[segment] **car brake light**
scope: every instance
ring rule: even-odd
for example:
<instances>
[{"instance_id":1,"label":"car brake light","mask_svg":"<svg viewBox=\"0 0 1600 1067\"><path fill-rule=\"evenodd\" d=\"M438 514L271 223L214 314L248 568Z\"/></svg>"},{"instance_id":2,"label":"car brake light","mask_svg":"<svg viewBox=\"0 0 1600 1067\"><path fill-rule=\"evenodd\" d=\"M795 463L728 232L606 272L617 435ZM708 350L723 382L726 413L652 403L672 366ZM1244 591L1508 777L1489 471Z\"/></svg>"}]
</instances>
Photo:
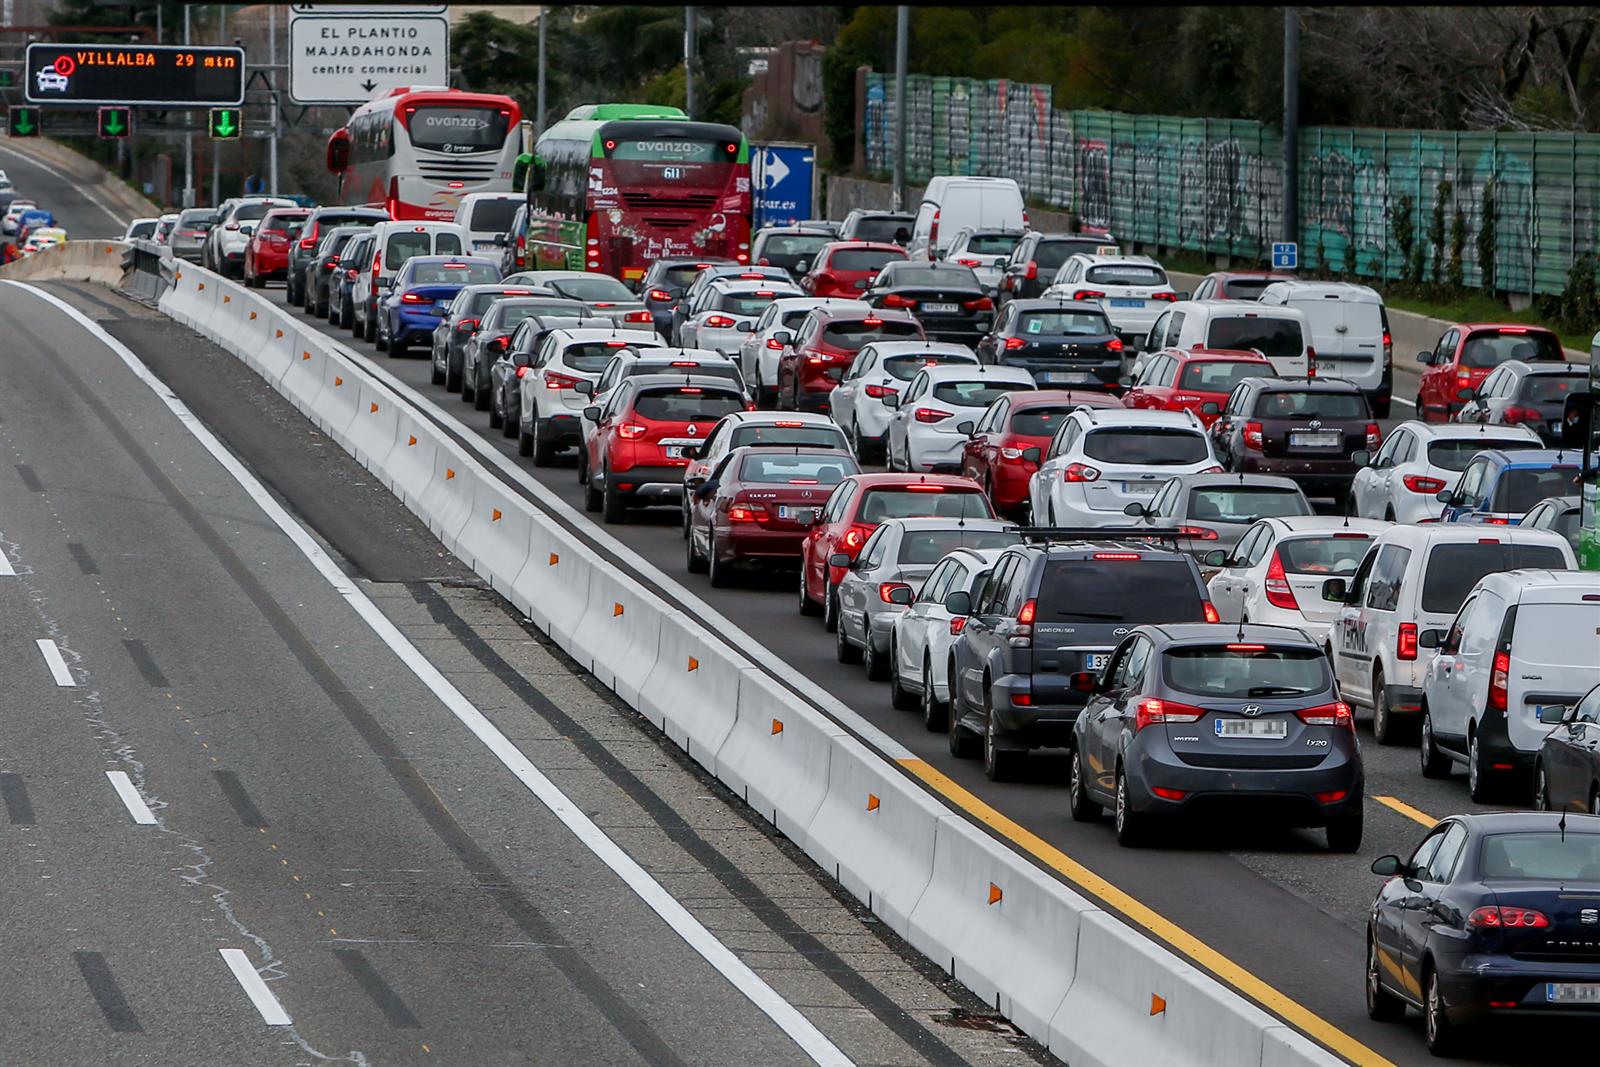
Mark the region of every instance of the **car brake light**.
<instances>
[{"instance_id":1,"label":"car brake light","mask_svg":"<svg viewBox=\"0 0 1600 1067\"><path fill-rule=\"evenodd\" d=\"M1019 448L1008 446L1002 446L999 451L1003 459L1014 461L1021 459L1024 450Z\"/></svg>"},{"instance_id":2,"label":"car brake light","mask_svg":"<svg viewBox=\"0 0 1600 1067\"><path fill-rule=\"evenodd\" d=\"M1401 623L1398 630L1396 655L1399 660L1412 661L1416 660L1418 656L1418 628L1416 623Z\"/></svg>"},{"instance_id":3,"label":"car brake light","mask_svg":"<svg viewBox=\"0 0 1600 1067\"><path fill-rule=\"evenodd\" d=\"M940 212L937 208L930 222L929 242L930 248L930 259L932 254L932 249L936 247L938 238L940 218Z\"/></svg>"},{"instance_id":4,"label":"car brake light","mask_svg":"<svg viewBox=\"0 0 1600 1067\"><path fill-rule=\"evenodd\" d=\"M1471 386L1473 379L1472 373L1464 372L1458 375L1458 385L1461 387L1467 387Z\"/></svg>"},{"instance_id":5,"label":"car brake light","mask_svg":"<svg viewBox=\"0 0 1600 1067\"><path fill-rule=\"evenodd\" d=\"M874 327L879 326L883 324L883 320L878 317L867 317L862 320L863 324L867 326Z\"/></svg>"},{"instance_id":6,"label":"car brake light","mask_svg":"<svg viewBox=\"0 0 1600 1067\"><path fill-rule=\"evenodd\" d=\"M1074 461L1062 470L1062 477L1064 482L1072 483L1097 481L1100 476L1100 471L1096 468Z\"/></svg>"},{"instance_id":7,"label":"car brake light","mask_svg":"<svg viewBox=\"0 0 1600 1067\"><path fill-rule=\"evenodd\" d=\"M1366 448L1369 453L1376 453L1381 446L1382 438L1381 428L1377 422L1367 423L1365 430L1366 442Z\"/></svg>"},{"instance_id":8,"label":"car brake light","mask_svg":"<svg viewBox=\"0 0 1600 1067\"><path fill-rule=\"evenodd\" d=\"M936 423L951 417L952 413L940 409L920 407L914 411L914 418L919 422L927 424Z\"/></svg>"},{"instance_id":9,"label":"car brake light","mask_svg":"<svg viewBox=\"0 0 1600 1067\"><path fill-rule=\"evenodd\" d=\"M1504 649L1496 652L1493 660L1488 695L1488 704L1490 708L1504 712L1507 707L1507 692L1510 663L1509 655Z\"/></svg>"},{"instance_id":10,"label":"car brake light","mask_svg":"<svg viewBox=\"0 0 1600 1067\"><path fill-rule=\"evenodd\" d=\"M648 292L648 298L659 301L666 301L672 299L671 295L668 291L661 289L653 289Z\"/></svg>"},{"instance_id":11,"label":"car brake light","mask_svg":"<svg viewBox=\"0 0 1600 1067\"><path fill-rule=\"evenodd\" d=\"M498 353L502 353L506 351L509 345L510 335L502 335L490 341L488 346L490 350Z\"/></svg>"},{"instance_id":12,"label":"car brake light","mask_svg":"<svg viewBox=\"0 0 1600 1067\"><path fill-rule=\"evenodd\" d=\"M1314 795L1318 803L1327 804L1337 803L1345 799L1349 792L1345 790L1335 790L1333 791L1319 792Z\"/></svg>"},{"instance_id":13,"label":"car brake light","mask_svg":"<svg viewBox=\"0 0 1600 1067\"><path fill-rule=\"evenodd\" d=\"M1526 334L1529 330L1525 327L1503 327L1496 331L1500 334Z\"/></svg>"},{"instance_id":14,"label":"car brake light","mask_svg":"<svg viewBox=\"0 0 1600 1067\"><path fill-rule=\"evenodd\" d=\"M896 390L887 386L871 384L864 387L865 394L869 397L881 399L888 396L897 395Z\"/></svg>"},{"instance_id":15,"label":"car brake light","mask_svg":"<svg viewBox=\"0 0 1600 1067\"><path fill-rule=\"evenodd\" d=\"M892 592L898 589L905 589L909 590L909 585L903 582L884 582L879 584L879 592L880 600L885 603L893 603L891 596Z\"/></svg>"},{"instance_id":16,"label":"car brake light","mask_svg":"<svg viewBox=\"0 0 1600 1067\"><path fill-rule=\"evenodd\" d=\"M1005 349L1010 350L1015 350L1023 348L1028 342L1022 338L1016 337L1010 337L1005 339L1004 344Z\"/></svg>"},{"instance_id":17,"label":"car brake light","mask_svg":"<svg viewBox=\"0 0 1600 1067\"><path fill-rule=\"evenodd\" d=\"M728 328L736 325L736 320L730 317L717 314L709 315L705 322L705 326L713 328Z\"/></svg>"},{"instance_id":18,"label":"car brake light","mask_svg":"<svg viewBox=\"0 0 1600 1067\"><path fill-rule=\"evenodd\" d=\"M532 295L532 291L528 289L505 289L500 291L500 296L523 296Z\"/></svg>"},{"instance_id":19,"label":"car brake light","mask_svg":"<svg viewBox=\"0 0 1600 1067\"><path fill-rule=\"evenodd\" d=\"M1265 578L1264 589L1268 602L1275 607L1296 611L1300 610L1292 588L1287 580L1285 571L1279 552L1275 549Z\"/></svg>"},{"instance_id":20,"label":"car brake light","mask_svg":"<svg viewBox=\"0 0 1600 1067\"><path fill-rule=\"evenodd\" d=\"M785 420L779 419L772 424L776 427L787 428L798 428L805 425L801 420Z\"/></svg>"},{"instance_id":21,"label":"car brake light","mask_svg":"<svg viewBox=\"0 0 1600 1067\"><path fill-rule=\"evenodd\" d=\"M309 238L300 239L299 246L303 249L309 250L315 248L317 241L314 237Z\"/></svg>"},{"instance_id":22,"label":"car brake light","mask_svg":"<svg viewBox=\"0 0 1600 1067\"><path fill-rule=\"evenodd\" d=\"M733 522L755 522L770 518L764 505L757 503L739 503L731 505L728 511L728 521Z\"/></svg>"},{"instance_id":23,"label":"car brake light","mask_svg":"<svg viewBox=\"0 0 1600 1067\"><path fill-rule=\"evenodd\" d=\"M607 301L596 301L592 306L596 308L609 308L615 306L615 302Z\"/></svg>"},{"instance_id":24,"label":"car brake light","mask_svg":"<svg viewBox=\"0 0 1600 1067\"><path fill-rule=\"evenodd\" d=\"M1218 531L1203 527L1188 525L1180 525L1178 529L1181 536L1202 540L1218 540Z\"/></svg>"},{"instance_id":25,"label":"car brake light","mask_svg":"<svg viewBox=\"0 0 1600 1067\"><path fill-rule=\"evenodd\" d=\"M1526 929L1541 929L1550 927L1550 921L1546 915L1538 911L1511 906L1484 906L1476 909L1469 914L1467 921L1468 926L1483 929L1519 928Z\"/></svg>"},{"instance_id":26,"label":"car brake light","mask_svg":"<svg viewBox=\"0 0 1600 1067\"><path fill-rule=\"evenodd\" d=\"M1243 442L1246 448L1256 450L1261 450L1264 444L1263 425L1259 422L1246 422L1243 432Z\"/></svg>"},{"instance_id":27,"label":"car brake light","mask_svg":"<svg viewBox=\"0 0 1600 1067\"><path fill-rule=\"evenodd\" d=\"M784 347L782 343L773 338L768 338L766 342L766 347L771 350L776 350L781 351Z\"/></svg>"},{"instance_id":28,"label":"car brake light","mask_svg":"<svg viewBox=\"0 0 1600 1067\"><path fill-rule=\"evenodd\" d=\"M651 323L653 319L652 313L647 310L638 310L627 313L623 318L623 322L634 323Z\"/></svg>"},{"instance_id":29,"label":"car brake light","mask_svg":"<svg viewBox=\"0 0 1600 1067\"><path fill-rule=\"evenodd\" d=\"M873 527L868 525L856 524L846 531L842 541L847 549L853 551L860 548L868 535L872 532Z\"/></svg>"},{"instance_id":30,"label":"car brake light","mask_svg":"<svg viewBox=\"0 0 1600 1067\"><path fill-rule=\"evenodd\" d=\"M547 372L545 376L545 388L553 390L572 389L583 379L554 372Z\"/></svg>"},{"instance_id":31,"label":"car brake light","mask_svg":"<svg viewBox=\"0 0 1600 1067\"><path fill-rule=\"evenodd\" d=\"M1074 292L1072 299L1077 300L1100 299L1105 298L1106 294L1101 291L1081 289Z\"/></svg>"},{"instance_id":32,"label":"car brake light","mask_svg":"<svg viewBox=\"0 0 1600 1067\"><path fill-rule=\"evenodd\" d=\"M1162 787L1153 786L1152 791L1158 798L1174 801L1181 801L1188 795L1188 791Z\"/></svg>"},{"instance_id":33,"label":"car brake light","mask_svg":"<svg viewBox=\"0 0 1600 1067\"><path fill-rule=\"evenodd\" d=\"M945 491L945 486L938 484L922 483L911 484L903 487L906 491L921 492L941 493Z\"/></svg>"},{"instance_id":34,"label":"car brake light","mask_svg":"<svg viewBox=\"0 0 1600 1067\"><path fill-rule=\"evenodd\" d=\"M670 366L675 367L698 367L701 365L698 361L688 360L675 360L670 362Z\"/></svg>"},{"instance_id":35,"label":"car brake light","mask_svg":"<svg viewBox=\"0 0 1600 1067\"><path fill-rule=\"evenodd\" d=\"M1140 702L1136 709L1135 724L1135 732L1149 726L1170 723L1177 724L1194 723L1204 716L1205 711L1200 708L1176 702L1150 698Z\"/></svg>"},{"instance_id":36,"label":"car brake light","mask_svg":"<svg viewBox=\"0 0 1600 1067\"><path fill-rule=\"evenodd\" d=\"M515 376L518 379L523 379L531 368L526 366L516 367Z\"/></svg>"},{"instance_id":37,"label":"car brake light","mask_svg":"<svg viewBox=\"0 0 1600 1067\"><path fill-rule=\"evenodd\" d=\"M1392 334L1386 329L1382 336L1382 341L1384 352L1384 366L1392 366L1393 346Z\"/></svg>"},{"instance_id":38,"label":"car brake light","mask_svg":"<svg viewBox=\"0 0 1600 1067\"><path fill-rule=\"evenodd\" d=\"M625 439L633 440L641 437L648 431L648 427L644 425L631 423L625 423L618 426L618 434Z\"/></svg>"},{"instance_id":39,"label":"car brake light","mask_svg":"<svg viewBox=\"0 0 1600 1067\"><path fill-rule=\"evenodd\" d=\"M976 258L964 257L959 257L954 261L958 264L972 268L976 268L982 266L982 261Z\"/></svg>"},{"instance_id":40,"label":"car brake light","mask_svg":"<svg viewBox=\"0 0 1600 1067\"><path fill-rule=\"evenodd\" d=\"M1503 410L1502 418L1505 423L1514 425L1526 421L1538 422L1541 418L1540 413L1535 409L1518 406L1509 406Z\"/></svg>"},{"instance_id":41,"label":"car brake light","mask_svg":"<svg viewBox=\"0 0 1600 1067\"><path fill-rule=\"evenodd\" d=\"M1341 701L1315 707L1297 710L1295 714L1305 725L1343 727L1354 731L1352 711L1348 704Z\"/></svg>"},{"instance_id":42,"label":"car brake light","mask_svg":"<svg viewBox=\"0 0 1600 1067\"><path fill-rule=\"evenodd\" d=\"M1010 701L1014 706L1025 707L1032 707L1032 698L1030 693L1011 693Z\"/></svg>"},{"instance_id":43,"label":"car brake light","mask_svg":"<svg viewBox=\"0 0 1600 1067\"><path fill-rule=\"evenodd\" d=\"M1402 480L1404 488L1415 493L1432 496L1444 488L1445 482L1441 479L1418 475L1405 475Z\"/></svg>"},{"instance_id":44,"label":"car brake light","mask_svg":"<svg viewBox=\"0 0 1600 1067\"><path fill-rule=\"evenodd\" d=\"M883 299L883 303L884 307L911 309L917 307L918 303L915 299L902 296L894 293L889 293Z\"/></svg>"},{"instance_id":45,"label":"car brake light","mask_svg":"<svg viewBox=\"0 0 1600 1067\"><path fill-rule=\"evenodd\" d=\"M975 311L993 310L993 300L987 296L984 296L963 302L963 307L968 310Z\"/></svg>"},{"instance_id":46,"label":"car brake light","mask_svg":"<svg viewBox=\"0 0 1600 1067\"><path fill-rule=\"evenodd\" d=\"M1131 552L1097 552L1091 557L1096 560L1107 561L1137 561L1143 558L1141 553Z\"/></svg>"},{"instance_id":47,"label":"car brake light","mask_svg":"<svg viewBox=\"0 0 1600 1067\"><path fill-rule=\"evenodd\" d=\"M1018 623L1024 625L1031 625L1034 621L1036 614L1036 600L1031 598L1024 603L1020 610L1017 619Z\"/></svg>"},{"instance_id":48,"label":"car brake light","mask_svg":"<svg viewBox=\"0 0 1600 1067\"><path fill-rule=\"evenodd\" d=\"M1220 622L1220 616L1217 610L1209 600L1202 603L1203 611L1205 622L1212 624L1216 624Z\"/></svg>"},{"instance_id":49,"label":"car brake light","mask_svg":"<svg viewBox=\"0 0 1600 1067\"><path fill-rule=\"evenodd\" d=\"M1236 652L1262 652L1266 651L1266 646L1262 644L1229 643L1224 646L1227 651Z\"/></svg>"},{"instance_id":50,"label":"car brake light","mask_svg":"<svg viewBox=\"0 0 1600 1067\"><path fill-rule=\"evenodd\" d=\"M1175 292L1158 292L1150 294L1150 299L1167 302L1176 302L1177 297Z\"/></svg>"},{"instance_id":51,"label":"car brake light","mask_svg":"<svg viewBox=\"0 0 1600 1067\"><path fill-rule=\"evenodd\" d=\"M950 636L957 636L961 634L964 629L967 620L967 616L954 616L950 619L949 628Z\"/></svg>"},{"instance_id":52,"label":"car brake light","mask_svg":"<svg viewBox=\"0 0 1600 1067\"><path fill-rule=\"evenodd\" d=\"M1112 352L1122 352L1125 346L1120 337L1113 337L1106 343L1105 347Z\"/></svg>"},{"instance_id":53,"label":"car brake light","mask_svg":"<svg viewBox=\"0 0 1600 1067\"><path fill-rule=\"evenodd\" d=\"M627 347L628 342L619 340L609 340L604 343L607 348L620 348Z\"/></svg>"},{"instance_id":54,"label":"car brake light","mask_svg":"<svg viewBox=\"0 0 1600 1067\"><path fill-rule=\"evenodd\" d=\"M413 292L407 292L402 295L401 299L402 303L411 304L431 304L433 299Z\"/></svg>"}]
</instances>

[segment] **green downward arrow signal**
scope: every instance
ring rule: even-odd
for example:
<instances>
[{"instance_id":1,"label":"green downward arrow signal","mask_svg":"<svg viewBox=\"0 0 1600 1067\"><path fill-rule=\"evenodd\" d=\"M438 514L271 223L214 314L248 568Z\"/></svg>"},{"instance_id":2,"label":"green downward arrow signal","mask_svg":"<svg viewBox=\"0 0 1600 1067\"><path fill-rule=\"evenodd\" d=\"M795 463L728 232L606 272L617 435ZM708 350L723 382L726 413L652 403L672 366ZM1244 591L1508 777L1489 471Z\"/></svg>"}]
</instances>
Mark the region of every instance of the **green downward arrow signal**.
<instances>
[{"instance_id":1,"label":"green downward arrow signal","mask_svg":"<svg viewBox=\"0 0 1600 1067\"><path fill-rule=\"evenodd\" d=\"M224 138L232 137L238 128L234 117L236 112L226 109L222 109L215 112L216 117L214 125L216 134Z\"/></svg>"},{"instance_id":2,"label":"green downward arrow signal","mask_svg":"<svg viewBox=\"0 0 1600 1067\"><path fill-rule=\"evenodd\" d=\"M105 125L106 131L113 136L118 136L127 128L122 120L122 112L119 110L112 110L109 115Z\"/></svg>"},{"instance_id":3,"label":"green downward arrow signal","mask_svg":"<svg viewBox=\"0 0 1600 1067\"><path fill-rule=\"evenodd\" d=\"M25 136L31 134L35 128L32 110L26 108L18 109L18 115L13 125L18 133Z\"/></svg>"}]
</instances>

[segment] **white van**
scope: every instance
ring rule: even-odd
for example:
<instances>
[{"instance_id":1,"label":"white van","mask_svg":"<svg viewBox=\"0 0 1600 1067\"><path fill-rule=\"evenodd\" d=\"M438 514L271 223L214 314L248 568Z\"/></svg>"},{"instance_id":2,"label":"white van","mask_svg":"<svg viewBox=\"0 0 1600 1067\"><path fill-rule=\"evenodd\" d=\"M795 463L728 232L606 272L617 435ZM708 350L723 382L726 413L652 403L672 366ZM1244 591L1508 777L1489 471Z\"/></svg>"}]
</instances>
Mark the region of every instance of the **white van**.
<instances>
[{"instance_id":1,"label":"white van","mask_svg":"<svg viewBox=\"0 0 1600 1067\"><path fill-rule=\"evenodd\" d=\"M1167 348L1187 350L1197 349L1258 350L1270 361L1279 377L1297 378L1311 377L1313 351L1310 328L1303 312L1294 307L1264 307L1253 301L1201 301L1185 300L1174 303L1155 320L1131 371L1136 379L1152 355Z\"/></svg>"},{"instance_id":2,"label":"white van","mask_svg":"<svg viewBox=\"0 0 1600 1067\"><path fill-rule=\"evenodd\" d=\"M994 177L936 176L929 180L915 218L908 253L912 260L930 260L942 258L957 232L965 227L999 230L1023 230L1027 228L1027 218L1021 189L1015 179Z\"/></svg>"},{"instance_id":3,"label":"white van","mask_svg":"<svg viewBox=\"0 0 1600 1067\"><path fill-rule=\"evenodd\" d=\"M367 277L358 279L352 291L353 318L359 334L367 341L376 341L377 301L391 285L399 269L409 258L419 255L470 255L467 232L457 223L405 220L376 223L372 230L375 250Z\"/></svg>"},{"instance_id":4,"label":"white van","mask_svg":"<svg viewBox=\"0 0 1600 1067\"><path fill-rule=\"evenodd\" d=\"M1287 281L1274 283L1266 287L1257 301L1263 305L1297 308L1305 314L1311 333L1311 344L1316 353L1316 370L1320 377L1342 377L1358 385L1366 395L1377 418L1389 418L1393 383L1393 344L1382 296L1369 286L1342 282Z\"/></svg>"},{"instance_id":5,"label":"white van","mask_svg":"<svg viewBox=\"0 0 1600 1067\"><path fill-rule=\"evenodd\" d=\"M1341 605L1327 635L1327 649L1343 699L1352 705L1372 709L1374 735L1380 744L1397 744L1416 737L1420 721L1423 680L1431 657L1418 638L1423 631L1447 626L1472 588L1483 575L1514 568L1573 569L1577 563L1569 543L1557 533L1529 528L1431 524L1392 526L1375 539L1353 576L1323 582L1323 599Z\"/></svg>"},{"instance_id":6,"label":"white van","mask_svg":"<svg viewBox=\"0 0 1600 1067\"><path fill-rule=\"evenodd\" d=\"M1600 574L1571 571L1522 570L1486 575L1470 593L1448 629L1429 629L1420 636L1423 645L1439 647L1424 680L1421 770L1427 778L1448 776L1455 762L1466 762L1470 797L1477 803L1491 802L1506 784L1526 785L1546 733L1600 680Z\"/></svg>"},{"instance_id":7,"label":"white van","mask_svg":"<svg viewBox=\"0 0 1600 1067\"><path fill-rule=\"evenodd\" d=\"M472 193L463 197L454 217L454 222L465 230L471 241L471 253L498 259L505 242L502 236L510 233L517 210L527 201L521 193L496 192L492 193Z\"/></svg>"}]
</instances>

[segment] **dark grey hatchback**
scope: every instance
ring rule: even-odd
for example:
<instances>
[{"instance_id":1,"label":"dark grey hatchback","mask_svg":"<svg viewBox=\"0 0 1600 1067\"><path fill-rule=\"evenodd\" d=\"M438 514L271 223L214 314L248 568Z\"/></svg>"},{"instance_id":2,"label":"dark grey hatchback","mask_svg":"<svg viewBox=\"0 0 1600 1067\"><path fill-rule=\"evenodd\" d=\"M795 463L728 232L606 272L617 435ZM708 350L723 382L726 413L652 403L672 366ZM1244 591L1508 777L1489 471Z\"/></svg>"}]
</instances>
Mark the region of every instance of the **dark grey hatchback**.
<instances>
[{"instance_id":1,"label":"dark grey hatchback","mask_svg":"<svg viewBox=\"0 0 1600 1067\"><path fill-rule=\"evenodd\" d=\"M1077 720L1069 783L1069 805L1076 821L1093 821L1111 806L1120 844L1139 844L1160 817L1249 805L1252 822L1265 818L1281 825L1325 827L1330 851L1354 852L1361 843L1364 773L1350 707L1341 701L1322 648L1297 628L1256 625L1223 628L1209 625L1171 624L1136 627L1115 649L1102 674L1074 673L1071 683L1089 696Z\"/></svg>"}]
</instances>

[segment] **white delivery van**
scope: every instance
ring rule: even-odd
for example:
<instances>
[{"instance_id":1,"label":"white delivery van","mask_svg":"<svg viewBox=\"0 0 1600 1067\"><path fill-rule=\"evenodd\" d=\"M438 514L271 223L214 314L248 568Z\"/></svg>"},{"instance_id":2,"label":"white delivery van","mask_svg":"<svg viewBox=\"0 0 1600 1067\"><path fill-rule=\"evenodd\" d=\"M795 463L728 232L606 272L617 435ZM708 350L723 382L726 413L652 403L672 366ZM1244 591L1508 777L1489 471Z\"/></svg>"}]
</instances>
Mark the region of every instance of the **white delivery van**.
<instances>
[{"instance_id":1,"label":"white delivery van","mask_svg":"<svg viewBox=\"0 0 1600 1067\"><path fill-rule=\"evenodd\" d=\"M1311 332L1310 342L1316 353L1316 370L1318 377L1341 377L1361 387L1378 418L1389 418L1392 392L1392 339L1381 294L1370 287L1353 283L1289 281L1273 283L1265 288L1257 301L1263 305L1298 308L1305 316Z\"/></svg>"},{"instance_id":2,"label":"white delivery van","mask_svg":"<svg viewBox=\"0 0 1600 1067\"><path fill-rule=\"evenodd\" d=\"M1131 371L1136 379L1152 355L1166 349L1257 350L1270 361L1279 377L1298 378L1311 377L1313 350L1309 325L1303 313L1295 307L1265 307L1254 301L1187 301L1175 302L1155 320Z\"/></svg>"},{"instance_id":3,"label":"white delivery van","mask_svg":"<svg viewBox=\"0 0 1600 1067\"><path fill-rule=\"evenodd\" d=\"M506 241L497 238L510 233L517 210L527 201L522 193L497 192L493 193L472 193L463 197L454 217L454 222L466 232L470 242L469 252L498 259Z\"/></svg>"},{"instance_id":4,"label":"white delivery van","mask_svg":"<svg viewBox=\"0 0 1600 1067\"><path fill-rule=\"evenodd\" d=\"M929 180L915 218L908 252L911 259L931 260L941 258L957 232L965 227L999 230L1023 230L1027 228L1027 217L1020 188L1014 179L994 177L936 176Z\"/></svg>"}]
</instances>

